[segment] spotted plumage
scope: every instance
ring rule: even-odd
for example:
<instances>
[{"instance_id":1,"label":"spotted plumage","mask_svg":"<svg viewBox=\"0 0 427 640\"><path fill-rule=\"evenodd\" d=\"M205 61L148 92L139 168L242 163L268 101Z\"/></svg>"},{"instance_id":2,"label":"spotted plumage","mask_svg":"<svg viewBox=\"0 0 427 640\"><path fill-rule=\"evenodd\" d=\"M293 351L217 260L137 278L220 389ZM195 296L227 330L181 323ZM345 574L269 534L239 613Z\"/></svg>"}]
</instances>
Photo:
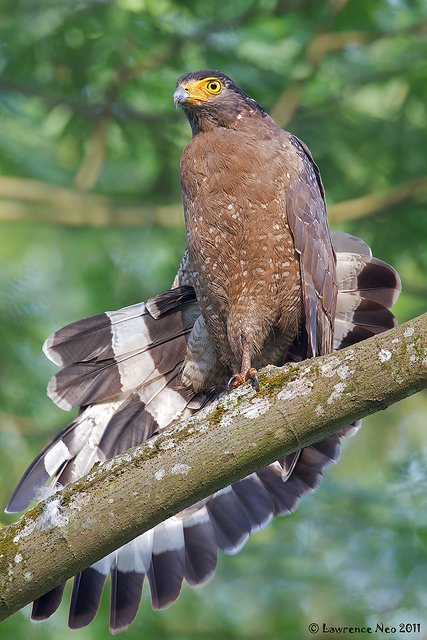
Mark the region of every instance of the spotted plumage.
<instances>
[{"instance_id":1,"label":"spotted plumage","mask_svg":"<svg viewBox=\"0 0 427 640\"><path fill-rule=\"evenodd\" d=\"M76 419L50 442L24 474L7 507L10 512L23 510L46 483L63 485L86 474L94 464L151 438L154 434L201 409L225 389L230 375L243 382L256 367L299 360L337 350L395 325L390 309L400 290L399 276L390 266L374 258L365 242L343 233L329 232L321 176L305 144L276 126L264 109L222 73L210 70L184 75L178 82L173 101L183 107L194 136L182 155L181 174L188 248L171 289L149 301L76 322L56 332L45 342L45 354L62 368L49 384L48 394L60 408L82 407ZM219 548L230 554L238 552L251 534L263 528L273 516L291 514L303 496L319 486L324 468L339 459L341 437L354 434L359 425L350 425L322 441L275 462L173 516L80 573L74 580L69 617L70 628L86 626L95 616L108 573L111 577L111 631L125 630L137 614L145 577L149 582L153 607L166 607L177 599L184 579L191 586L201 585L214 575ZM65 585L60 585L34 602L32 616L36 621L47 618L58 608Z\"/></svg>"}]
</instances>

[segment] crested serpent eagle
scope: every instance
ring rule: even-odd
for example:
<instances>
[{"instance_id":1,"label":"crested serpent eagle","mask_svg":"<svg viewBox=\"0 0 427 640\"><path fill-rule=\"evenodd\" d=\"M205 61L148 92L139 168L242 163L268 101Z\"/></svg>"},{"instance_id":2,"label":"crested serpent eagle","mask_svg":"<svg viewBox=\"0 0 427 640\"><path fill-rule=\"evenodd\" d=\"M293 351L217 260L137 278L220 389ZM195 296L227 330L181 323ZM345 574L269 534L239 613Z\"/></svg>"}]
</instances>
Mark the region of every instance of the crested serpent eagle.
<instances>
[{"instance_id":1,"label":"crested serpent eagle","mask_svg":"<svg viewBox=\"0 0 427 640\"><path fill-rule=\"evenodd\" d=\"M79 414L40 454L25 473L7 506L10 513L24 510L46 483L65 485L89 472L94 464L151 438L154 434L197 412L221 393L246 381L258 387L257 369L268 364L279 365L331 352L392 327L396 323L390 309L401 288L395 269L375 258L364 241L347 234L328 231L325 197L319 171L305 143L278 127L264 109L224 74L209 70L186 74L178 80L173 101L182 108L192 128L192 139L182 154L181 175L188 249L170 290L146 302L78 321L49 336L44 347L45 354L61 368L47 387L50 398L61 408L83 407ZM339 459L341 438L358 430L355 423L313 445L277 461L173 516L75 576L68 624L74 629L87 625L96 615L107 574L112 574L110 629L115 632L126 629L137 613L145 576L149 581L153 607L162 609L177 600L184 578L191 587L204 583L215 573L218 549L234 554L244 545L251 533L264 527L273 516L291 513L305 494L318 486L325 467ZM33 603L32 618L38 621L49 617L59 606L65 585L59 585Z\"/></svg>"}]
</instances>

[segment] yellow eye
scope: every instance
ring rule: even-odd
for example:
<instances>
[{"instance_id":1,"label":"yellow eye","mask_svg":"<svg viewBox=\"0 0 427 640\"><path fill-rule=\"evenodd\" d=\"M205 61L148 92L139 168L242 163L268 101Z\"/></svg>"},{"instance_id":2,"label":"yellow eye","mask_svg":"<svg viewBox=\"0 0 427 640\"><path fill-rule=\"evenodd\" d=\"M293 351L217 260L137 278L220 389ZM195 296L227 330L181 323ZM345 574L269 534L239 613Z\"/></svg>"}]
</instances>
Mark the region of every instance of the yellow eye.
<instances>
[{"instance_id":1,"label":"yellow eye","mask_svg":"<svg viewBox=\"0 0 427 640\"><path fill-rule=\"evenodd\" d=\"M221 83L218 80L214 79L215 80L211 80L207 83L206 88L208 92L214 95L219 93L221 91L222 87Z\"/></svg>"}]
</instances>

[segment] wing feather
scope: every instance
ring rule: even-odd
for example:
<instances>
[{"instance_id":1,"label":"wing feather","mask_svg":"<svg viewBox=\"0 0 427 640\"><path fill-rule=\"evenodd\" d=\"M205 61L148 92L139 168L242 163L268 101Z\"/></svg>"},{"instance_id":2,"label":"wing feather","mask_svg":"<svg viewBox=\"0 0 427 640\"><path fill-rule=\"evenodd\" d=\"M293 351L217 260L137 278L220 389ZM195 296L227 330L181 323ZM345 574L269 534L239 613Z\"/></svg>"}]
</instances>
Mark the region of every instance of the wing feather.
<instances>
[{"instance_id":1,"label":"wing feather","mask_svg":"<svg viewBox=\"0 0 427 640\"><path fill-rule=\"evenodd\" d=\"M158 351L155 366L139 372L117 400L91 404L43 450L24 476L9 505L11 511L23 508L49 478L64 484L89 471L93 463L137 445L175 421L194 413L215 397L216 392L195 393L178 385L187 334L199 313L190 287L183 291L167 293L146 304L107 314L71 325L66 333L57 332L48 347L49 354L68 367L85 363L104 371L106 386L112 369L106 362L113 352L113 359ZM319 487L324 469L339 459L342 437L353 435L361 424L356 423L342 428L338 433L273 463L207 498L162 523L83 571L75 579L69 617L69 627L79 628L89 623L96 615L106 577L110 572L112 583L110 617L110 628L114 633L126 629L137 613L144 580L148 576L154 608L162 608L171 604L179 595L183 579L191 586L202 585L214 575L219 548L231 554L238 552L253 533L263 528L274 515L287 515L295 510L303 496ZM373 258L366 244L349 235L332 235L337 257L338 298L331 283L331 269L325 268L328 259L334 259L333 249L320 261L309 247L328 230L322 224L322 211L315 210L315 198L299 198L299 215L294 218L294 234L300 250L307 253L307 260L301 260L301 269L306 279L304 290L305 321L308 344L307 352L297 354L297 359L330 348L329 342L320 340L320 335L335 311L335 349L387 328L395 320L388 309L400 291L400 282L393 268ZM34 602L33 619L48 618L59 605L63 589L63 584ZM304 234L304 217L301 207L307 207L314 220L311 236ZM73 346L81 332L83 343L76 352L77 364L73 360ZM96 384L86 388L93 401L97 394ZM143 328L136 336L133 331L142 318ZM64 398L69 398L68 382L63 388ZM321 183L317 182L316 194L322 196ZM312 166L312 181L319 178ZM72 388L76 379L71 376L69 384Z\"/></svg>"},{"instance_id":2,"label":"wing feather","mask_svg":"<svg viewBox=\"0 0 427 640\"><path fill-rule=\"evenodd\" d=\"M331 352L333 347L333 325L337 294L337 286L335 270L335 258L327 219L325 197L319 170L306 146L294 136L290 135L290 140L302 162L303 169L296 183L292 185L287 194L286 211L289 226L294 239L295 249L299 256L304 312L305 331L307 336L305 357L311 357Z\"/></svg>"}]
</instances>

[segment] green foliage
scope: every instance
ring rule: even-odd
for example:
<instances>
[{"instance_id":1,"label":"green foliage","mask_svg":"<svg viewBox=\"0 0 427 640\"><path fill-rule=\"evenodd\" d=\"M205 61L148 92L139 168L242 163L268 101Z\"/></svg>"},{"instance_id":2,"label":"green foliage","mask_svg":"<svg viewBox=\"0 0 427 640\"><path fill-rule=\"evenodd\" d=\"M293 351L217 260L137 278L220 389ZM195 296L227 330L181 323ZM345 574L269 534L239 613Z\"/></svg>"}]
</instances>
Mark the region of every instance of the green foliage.
<instances>
[{"instance_id":1,"label":"green foliage","mask_svg":"<svg viewBox=\"0 0 427 640\"><path fill-rule=\"evenodd\" d=\"M52 330L81 317L137 302L169 286L185 246L184 229L150 224L128 229L120 216L96 229L90 206L75 229L62 225L65 207L61 199L49 204L57 223L40 223L38 219L47 199L37 198L34 186L18 181L18 193L7 192L5 178L34 179L47 193L51 184L103 195L109 205L162 205L179 202L179 156L190 135L183 115L173 109L171 97L178 75L199 68L218 68L228 74L309 145L321 169L330 204L381 191L387 194L393 187L427 175L427 4L422 0L273 0L220 2L161 0L73 1L3 0L0 10L0 223L0 332L0 462L1 474L0 501L3 506L26 465L68 418L45 398L45 385L54 368L41 354L41 343ZM355 625L407 622L427 623L426 450L423 435L427 402L421 394L367 420L360 434L346 445L342 462L328 473L322 489L304 502L294 517L276 520L235 558L222 557L216 579L200 591L185 588L179 602L166 612L152 612L147 596L127 638L306 638L309 622ZM425 311L427 296L427 239L426 190L420 190L374 215L342 221L339 226L368 240L376 255L398 267L405 288L395 312L401 322ZM0 638L67 638L65 605L50 622L32 627L25 610L0 625ZM72 634L77 639L106 637L108 602L105 597L102 610L92 627Z\"/></svg>"}]
</instances>

